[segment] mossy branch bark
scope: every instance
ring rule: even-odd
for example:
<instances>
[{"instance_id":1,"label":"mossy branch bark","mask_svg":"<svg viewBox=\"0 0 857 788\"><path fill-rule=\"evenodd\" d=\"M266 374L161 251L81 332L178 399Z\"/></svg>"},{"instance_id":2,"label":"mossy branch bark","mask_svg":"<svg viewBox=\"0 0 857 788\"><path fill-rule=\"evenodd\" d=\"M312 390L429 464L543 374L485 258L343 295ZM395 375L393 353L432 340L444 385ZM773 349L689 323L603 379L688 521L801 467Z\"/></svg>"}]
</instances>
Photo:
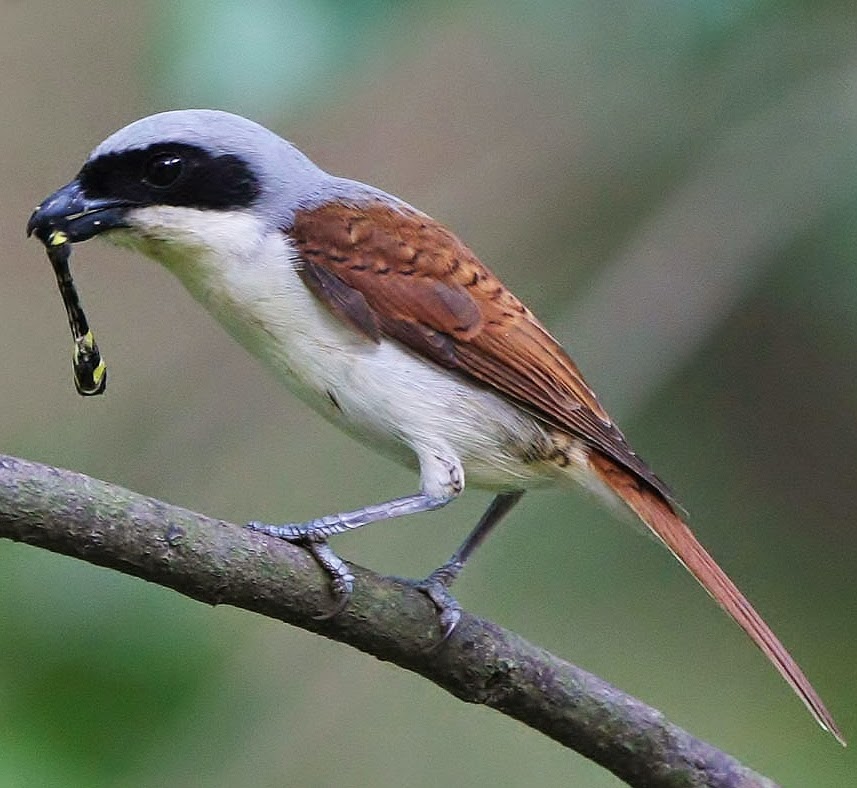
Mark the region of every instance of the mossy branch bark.
<instances>
[{"instance_id":1,"label":"mossy branch bark","mask_svg":"<svg viewBox=\"0 0 857 788\"><path fill-rule=\"evenodd\" d=\"M632 786L649 787L771 788L775 784L741 765L735 759L668 722L661 713L603 681L490 622L466 613L449 641L437 649L439 632L435 609L424 595L399 581L353 566L357 587L347 610L329 621L315 618L330 606L326 580L311 557L302 549L77 473L0 454L0 537L30 544L143 578L209 604L230 604L324 635L424 676L462 700L487 705L526 724L603 766Z\"/></svg>"}]
</instances>

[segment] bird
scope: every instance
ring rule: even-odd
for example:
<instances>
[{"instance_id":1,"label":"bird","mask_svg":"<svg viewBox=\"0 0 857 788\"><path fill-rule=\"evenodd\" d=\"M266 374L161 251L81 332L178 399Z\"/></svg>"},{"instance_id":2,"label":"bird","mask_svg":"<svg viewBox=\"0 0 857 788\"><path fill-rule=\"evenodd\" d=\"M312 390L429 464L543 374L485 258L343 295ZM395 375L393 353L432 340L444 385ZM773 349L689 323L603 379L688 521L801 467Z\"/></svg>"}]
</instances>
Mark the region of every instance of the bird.
<instances>
[{"instance_id":1,"label":"bird","mask_svg":"<svg viewBox=\"0 0 857 788\"><path fill-rule=\"evenodd\" d=\"M552 485L580 485L634 515L663 543L763 652L821 726L844 744L844 736L807 677L767 624L692 533L673 493L631 446L603 408L572 359L538 319L450 229L399 198L364 183L329 174L282 137L249 119L220 110L188 109L163 112L137 120L110 135L90 153L75 178L42 202L31 215L26 231L43 238L56 231L73 244L97 236L138 251L168 268L233 337L317 412L357 438L419 472L419 489L413 494L298 523L248 523L254 531L305 546L327 573L336 604L328 615L340 614L356 582L347 565L329 546L328 537L374 522L439 509L457 498L468 484L495 493L489 508L450 559L417 585L437 606L443 640L451 636L461 612L449 589L469 557L527 490Z\"/></svg>"}]
</instances>

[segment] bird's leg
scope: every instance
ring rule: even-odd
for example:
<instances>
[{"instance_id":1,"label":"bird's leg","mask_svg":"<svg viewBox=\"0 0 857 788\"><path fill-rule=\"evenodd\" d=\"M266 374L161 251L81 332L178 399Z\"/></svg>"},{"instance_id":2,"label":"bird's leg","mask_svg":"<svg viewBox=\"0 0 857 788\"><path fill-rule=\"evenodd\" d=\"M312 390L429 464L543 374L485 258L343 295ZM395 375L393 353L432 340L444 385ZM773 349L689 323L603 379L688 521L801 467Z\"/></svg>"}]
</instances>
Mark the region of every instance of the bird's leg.
<instances>
[{"instance_id":1,"label":"bird's leg","mask_svg":"<svg viewBox=\"0 0 857 788\"><path fill-rule=\"evenodd\" d=\"M455 598L450 594L449 589L460 573L468 559L493 529L524 495L523 489L497 494L477 524L449 560L424 579L416 584L417 588L429 597L438 609L442 632L441 644L447 640L458 623L461 613L461 607Z\"/></svg>"},{"instance_id":2,"label":"bird's leg","mask_svg":"<svg viewBox=\"0 0 857 788\"><path fill-rule=\"evenodd\" d=\"M522 489L516 491L500 493L492 500L488 508L470 533L449 559L441 566L432 572L427 579L435 581L448 588L456 580L467 561L476 549L487 537L493 529L515 505L525 493Z\"/></svg>"},{"instance_id":3,"label":"bird's leg","mask_svg":"<svg viewBox=\"0 0 857 788\"><path fill-rule=\"evenodd\" d=\"M337 601L331 610L318 618L324 619L335 616L345 608L353 590L354 578L344 561L332 549L327 542L328 537L358 528L369 523L438 509L456 498L463 489L463 471L459 461L446 455L431 455L420 458L422 483L422 492L354 510L324 516L301 523L274 525L254 521L247 524L249 529L305 547L331 579L331 590Z\"/></svg>"},{"instance_id":4,"label":"bird's leg","mask_svg":"<svg viewBox=\"0 0 857 788\"><path fill-rule=\"evenodd\" d=\"M330 536L355 529L373 522L437 509L451 501L455 496L436 498L422 492L347 512L323 516L303 523L274 525L254 521L247 524L250 529L306 548L330 578L332 594L335 598L335 603L329 612L320 615L319 619L331 618L341 612L347 605L353 590L354 578L344 561L332 549L326 540Z\"/></svg>"}]
</instances>

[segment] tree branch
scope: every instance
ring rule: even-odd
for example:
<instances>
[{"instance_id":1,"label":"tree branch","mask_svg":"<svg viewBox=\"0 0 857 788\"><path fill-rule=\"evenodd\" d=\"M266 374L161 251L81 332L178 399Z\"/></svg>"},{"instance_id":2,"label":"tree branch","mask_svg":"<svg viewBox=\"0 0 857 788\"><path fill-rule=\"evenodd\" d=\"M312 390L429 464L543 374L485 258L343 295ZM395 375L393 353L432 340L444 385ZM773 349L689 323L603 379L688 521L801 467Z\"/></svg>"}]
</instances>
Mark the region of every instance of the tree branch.
<instances>
[{"instance_id":1,"label":"tree branch","mask_svg":"<svg viewBox=\"0 0 857 788\"><path fill-rule=\"evenodd\" d=\"M752 772L731 757L668 722L661 713L603 681L490 622L465 613L450 640L438 649L439 627L431 601L407 584L352 565L356 589L347 610L329 621L315 618L330 607L326 578L304 550L77 473L0 455L0 535L143 578L209 604L228 604L262 614L348 644L424 676L462 700L487 705L518 720L600 764L634 787L776 788L773 782Z\"/></svg>"}]
</instances>

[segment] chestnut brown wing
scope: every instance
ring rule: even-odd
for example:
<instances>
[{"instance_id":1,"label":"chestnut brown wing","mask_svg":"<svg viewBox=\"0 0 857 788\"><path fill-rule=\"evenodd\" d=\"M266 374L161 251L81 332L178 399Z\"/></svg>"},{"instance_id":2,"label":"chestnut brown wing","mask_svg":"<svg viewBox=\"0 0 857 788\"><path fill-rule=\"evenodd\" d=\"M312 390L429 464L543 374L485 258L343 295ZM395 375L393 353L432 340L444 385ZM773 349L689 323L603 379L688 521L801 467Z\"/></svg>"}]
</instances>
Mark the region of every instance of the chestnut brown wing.
<instances>
[{"instance_id":1,"label":"chestnut brown wing","mask_svg":"<svg viewBox=\"0 0 857 788\"><path fill-rule=\"evenodd\" d=\"M290 235L302 259L301 275L306 285L339 317L375 341L382 334L397 340L415 352L493 388L548 423L581 438L669 497L669 490L633 452L597 400L572 360L523 303L451 232L431 218L407 207L393 207L379 200L360 205L333 203L297 212Z\"/></svg>"}]
</instances>

